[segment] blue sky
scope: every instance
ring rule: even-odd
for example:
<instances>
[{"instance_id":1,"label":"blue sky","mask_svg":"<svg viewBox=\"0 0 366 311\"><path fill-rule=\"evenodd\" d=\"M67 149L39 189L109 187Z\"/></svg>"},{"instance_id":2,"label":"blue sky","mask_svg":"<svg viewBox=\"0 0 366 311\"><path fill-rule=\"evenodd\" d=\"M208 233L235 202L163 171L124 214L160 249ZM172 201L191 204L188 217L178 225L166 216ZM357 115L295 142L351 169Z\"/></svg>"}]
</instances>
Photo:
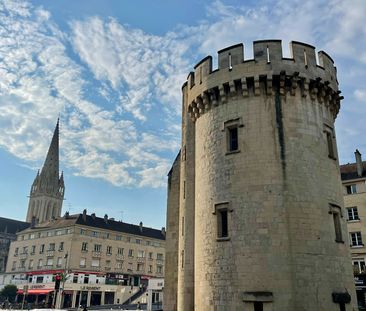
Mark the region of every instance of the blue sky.
<instances>
[{"instance_id":1,"label":"blue sky","mask_svg":"<svg viewBox=\"0 0 366 311\"><path fill-rule=\"evenodd\" d=\"M336 123L339 154L341 163L352 162L355 148L366 155L365 130L366 105L366 29L365 25L366 5L365 0L353 0L305 1L266 0L252 1L187 1L139 0L131 1L109 0L44 0L24 1L0 0L0 178L1 216L24 220L26 214L29 190L37 169L42 166L57 118L60 115L60 131L61 169L65 174L66 191L63 212L79 213L84 209L102 216L106 213L111 217L133 223L143 222L146 226L165 227L166 192L166 175L179 149L180 137L181 87L189 72L198 61L207 55L212 55L215 59L217 50L236 43L244 42L246 60L252 56L251 42L260 39L282 39L285 57L290 57L288 44L291 40L307 42L331 55L337 64L340 87L345 98Z\"/></svg>"}]
</instances>

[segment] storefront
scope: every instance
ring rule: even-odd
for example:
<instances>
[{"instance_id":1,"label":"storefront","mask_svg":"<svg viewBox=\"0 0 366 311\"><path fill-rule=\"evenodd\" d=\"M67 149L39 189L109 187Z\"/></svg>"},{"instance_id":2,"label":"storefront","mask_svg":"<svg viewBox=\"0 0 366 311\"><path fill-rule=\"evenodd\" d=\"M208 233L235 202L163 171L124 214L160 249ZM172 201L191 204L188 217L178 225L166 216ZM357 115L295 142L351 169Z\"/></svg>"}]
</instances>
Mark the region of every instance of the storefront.
<instances>
[{"instance_id":1,"label":"storefront","mask_svg":"<svg viewBox=\"0 0 366 311\"><path fill-rule=\"evenodd\" d=\"M359 310L366 310L366 286L366 275L362 274L360 274L354 276L356 289L357 299Z\"/></svg>"},{"instance_id":2,"label":"storefront","mask_svg":"<svg viewBox=\"0 0 366 311\"><path fill-rule=\"evenodd\" d=\"M53 302L54 289L48 284L36 284L34 285L20 285L17 291L17 297L16 299L20 304L23 300L23 296L25 295L24 301L31 304L35 306L44 307L51 307Z\"/></svg>"}]
</instances>

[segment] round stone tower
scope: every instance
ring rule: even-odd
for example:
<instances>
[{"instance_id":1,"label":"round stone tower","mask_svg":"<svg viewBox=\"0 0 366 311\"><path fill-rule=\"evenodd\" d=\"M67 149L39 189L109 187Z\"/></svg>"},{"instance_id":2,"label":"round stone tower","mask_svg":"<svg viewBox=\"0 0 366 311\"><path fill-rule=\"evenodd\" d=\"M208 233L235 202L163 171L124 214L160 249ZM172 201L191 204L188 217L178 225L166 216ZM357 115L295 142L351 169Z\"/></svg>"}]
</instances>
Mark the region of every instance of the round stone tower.
<instances>
[{"instance_id":1,"label":"round stone tower","mask_svg":"<svg viewBox=\"0 0 366 311\"><path fill-rule=\"evenodd\" d=\"M178 311L222 311L227 310L270 311L326 311L355 310L356 301L342 193L334 126L341 99L333 60L324 52L318 52L318 65L314 47L300 42L290 42L291 58L283 58L281 40L254 41L254 59L245 60L242 43L218 51L218 69L212 71L212 59L209 55L195 66L183 88L182 146L180 164L180 172L177 305Z\"/></svg>"}]
</instances>

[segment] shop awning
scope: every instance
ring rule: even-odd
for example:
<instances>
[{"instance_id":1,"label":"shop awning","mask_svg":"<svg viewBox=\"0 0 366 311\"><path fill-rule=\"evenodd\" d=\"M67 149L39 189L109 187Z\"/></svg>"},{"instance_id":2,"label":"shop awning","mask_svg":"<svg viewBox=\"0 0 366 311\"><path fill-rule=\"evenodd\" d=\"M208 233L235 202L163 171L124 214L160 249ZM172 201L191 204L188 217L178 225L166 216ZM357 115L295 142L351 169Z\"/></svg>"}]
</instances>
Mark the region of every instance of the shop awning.
<instances>
[{"instance_id":1,"label":"shop awning","mask_svg":"<svg viewBox=\"0 0 366 311\"><path fill-rule=\"evenodd\" d=\"M27 293L29 295L45 295L53 291L53 289L29 289ZM22 289L18 289L17 292L17 294L23 294L23 290Z\"/></svg>"}]
</instances>

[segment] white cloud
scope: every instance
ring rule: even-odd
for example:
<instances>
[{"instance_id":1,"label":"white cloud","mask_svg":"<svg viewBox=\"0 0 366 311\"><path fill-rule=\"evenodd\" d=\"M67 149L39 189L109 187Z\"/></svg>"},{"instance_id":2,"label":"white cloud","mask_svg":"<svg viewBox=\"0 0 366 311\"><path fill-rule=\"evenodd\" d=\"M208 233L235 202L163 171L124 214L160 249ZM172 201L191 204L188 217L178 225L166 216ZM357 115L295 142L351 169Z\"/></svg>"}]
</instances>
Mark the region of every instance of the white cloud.
<instances>
[{"instance_id":1,"label":"white cloud","mask_svg":"<svg viewBox=\"0 0 366 311\"><path fill-rule=\"evenodd\" d=\"M128 72L121 75L120 71L132 56L124 53L121 45L113 52L113 36L131 37L129 32L123 33L114 20L110 20L106 25L107 37L103 38L104 34L101 29L103 22L93 18L92 22L94 26L91 30L100 31L100 36L95 38L99 43L103 39L102 49L97 53L106 53L110 48L111 58L102 60L101 67L95 68L94 74L97 80L88 79L88 69L74 61L66 50L66 34L61 32L52 21L49 12L26 4L3 2L0 6L0 58L1 62L0 91L0 145L16 156L27 161L37 161L40 166L45 156L58 113L61 112L61 137L62 165L72 169L75 175L104 179L118 186L162 186L162 163L167 163L165 151L173 152L171 146L177 147L177 138L166 135L159 136L154 129L143 130L135 121L127 119L117 108L118 103L104 102L94 102L94 96L102 93L102 97L112 99L111 88L105 84L104 80L109 81L114 92L128 95L129 103L123 108L132 113L139 119L146 119L145 112L151 104L151 87L149 83L150 65L157 66L158 60L148 55L153 52L150 48L143 52L137 48L133 56L138 58L133 65L144 64L141 71L136 72L131 68ZM151 167L161 174L152 176L146 173ZM119 52L126 56L124 65L117 56ZM98 89L92 95L94 85L98 85ZM167 139L167 144L161 144L161 140ZM162 40L152 36L149 40ZM136 35L140 35L141 31L133 31ZM127 85L128 91L122 92ZM90 55L91 59L96 56Z\"/></svg>"},{"instance_id":2,"label":"white cloud","mask_svg":"<svg viewBox=\"0 0 366 311\"><path fill-rule=\"evenodd\" d=\"M113 18L105 19L96 16L78 20L69 21L70 29L61 31L48 11L24 2L3 0L0 4L0 145L23 160L41 162L44 158L57 116L61 112L61 145L63 165L68 167L77 175L104 179L117 186L161 187L165 185L165 179L175 152L179 149L181 100L181 86L196 62L208 54L216 57L216 51L228 45L244 42L246 59L252 56L251 41L266 38L283 39L284 56L289 56L287 43L292 40L304 41L326 51L335 58L340 74L341 87L346 99L337 122L343 128L349 128L338 135L338 141L345 142L340 147L342 154L350 153L348 149L359 141L355 138L364 131L362 122L352 122L358 115L365 115L363 106L365 91L363 87L366 54L365 31L362 17L366 15L366 5L364 1L354 1L351 7L347 2L339 0L323 1L293 1L291 7L286 0L273 1L267 0L258 1L254 7L249 8L244 5L237 7L230 6L221 1L215 1L207 11L207 17L194 25L182 25L162 36L152 35L141 30L124 25ZM349 102L352 97L356 103Z\"/></svg>"}]
</instances>

